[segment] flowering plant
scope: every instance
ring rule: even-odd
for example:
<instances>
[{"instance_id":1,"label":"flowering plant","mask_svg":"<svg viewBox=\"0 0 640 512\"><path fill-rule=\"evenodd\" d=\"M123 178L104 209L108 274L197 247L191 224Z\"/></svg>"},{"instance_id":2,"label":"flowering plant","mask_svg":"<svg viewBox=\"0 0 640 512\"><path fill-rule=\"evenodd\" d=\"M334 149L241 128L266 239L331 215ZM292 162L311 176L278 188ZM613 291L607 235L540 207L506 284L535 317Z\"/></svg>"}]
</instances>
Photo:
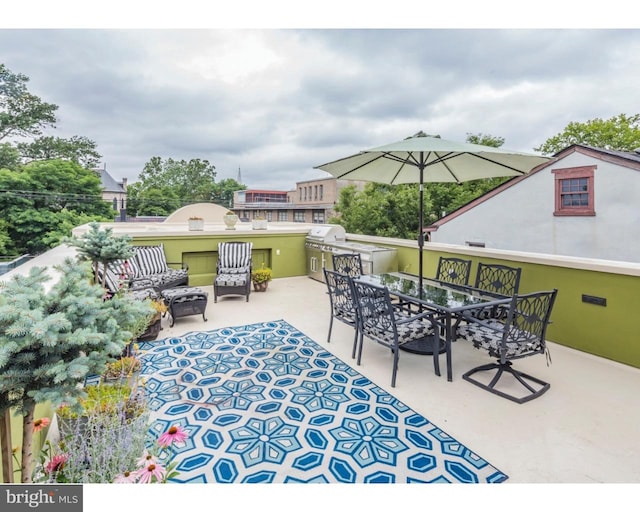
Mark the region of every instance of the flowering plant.
<instances>
[{"instance_id":1,"label":"flowering plant","mask_svg":"<svg viewBox=\"0 0 640 512\"><path fill-rule=\"evenodd\" d=\"M132 471L126 471L116 476L113 483L165 483L170 479L175 477L179 474L175 469L177 464L173 459L175 455L173 449L174 443L181 444L188 438L188 434L180 425L173 425L164 433L158 438L155 449L145 451L142 457L137 460L136 469Z\"/></svg>"},{"instance_id":2,"label":"flowering plant","mask_svg":"<svg viewBox=\"0 0 640 512\"><path fill-rule=\"evenodd\" d=\"M153 299L151 303L152 308L154 309L156 313L165 314L168 310L168 308L166 304L163 300L155 299Z\"/></svg>"},{"instance_id":3,"label":"flowering plant","mask_svg":"<svg viewBox=\"0 0 640 512\"><path fill-rule=\"evenodd\" d=\"M272 280L272 270L264 265L264 262L263 262L260 269L257 269L251 273L251 278L252 282L256 283L260 283L267 282Z\"/></svg>"}]
</instances>

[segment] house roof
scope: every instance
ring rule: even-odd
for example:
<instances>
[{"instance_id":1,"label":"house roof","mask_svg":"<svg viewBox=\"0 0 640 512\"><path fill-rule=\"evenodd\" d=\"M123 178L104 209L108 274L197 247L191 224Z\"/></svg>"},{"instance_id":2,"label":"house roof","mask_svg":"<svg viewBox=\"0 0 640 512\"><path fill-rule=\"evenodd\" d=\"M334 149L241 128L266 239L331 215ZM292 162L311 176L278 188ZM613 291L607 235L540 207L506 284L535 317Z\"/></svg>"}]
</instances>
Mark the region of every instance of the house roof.
<instances>
[{"instance_id":1,"label":"house roof","mask_svg":"<svg viewBox=\"0 0 640 512\"><path fill-rule=\"evenodd\" d=\"M574 144L553 155L555 158L535 168L529 173L513 178L473 200L460 207L429 225L424 228L428 232L435 231L442 225L450 221L476 206L488 200L498 194L546 168L555 165L556 162L572 153L576 152L584 154L600 160L607 161L622 166L634 169L640 171L640 151L629 152L599 148L578 144Z\"/></svg>"},{"instance_id":2,"label":"house roof","mask_svg":"<svg viewBox=\"0 0 640 512\"><path fill-rule=\"evenodd\" d=\"M102 185L103 191L108 192L123 193L127 193L121 183L119 183L104 169L99 169L95 171L98 172L100 176Z\"/></svg>"}]
</instances>

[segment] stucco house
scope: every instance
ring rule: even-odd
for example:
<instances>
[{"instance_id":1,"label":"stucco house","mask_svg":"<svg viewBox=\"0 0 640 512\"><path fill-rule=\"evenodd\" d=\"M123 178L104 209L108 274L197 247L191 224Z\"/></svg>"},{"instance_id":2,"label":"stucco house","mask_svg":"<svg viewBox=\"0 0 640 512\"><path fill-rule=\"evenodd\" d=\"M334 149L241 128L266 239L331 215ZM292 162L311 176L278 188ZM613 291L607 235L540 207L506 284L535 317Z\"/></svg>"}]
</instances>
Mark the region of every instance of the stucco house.
<instances>
[{"instance_id":1,"label":"stucco house","mask_svg":"<svg viewBox=\"0 0 640 512\"><path fill-rule=\"evenodd\" d=\"M554 155L555 159L538 167L530 173L511 180L447 215L427 227L429 239L433 242L600 259L635 262L640 261L640 150L628 152L601 149L580 145L573 145Z\"/></svg>"}]
</instances>

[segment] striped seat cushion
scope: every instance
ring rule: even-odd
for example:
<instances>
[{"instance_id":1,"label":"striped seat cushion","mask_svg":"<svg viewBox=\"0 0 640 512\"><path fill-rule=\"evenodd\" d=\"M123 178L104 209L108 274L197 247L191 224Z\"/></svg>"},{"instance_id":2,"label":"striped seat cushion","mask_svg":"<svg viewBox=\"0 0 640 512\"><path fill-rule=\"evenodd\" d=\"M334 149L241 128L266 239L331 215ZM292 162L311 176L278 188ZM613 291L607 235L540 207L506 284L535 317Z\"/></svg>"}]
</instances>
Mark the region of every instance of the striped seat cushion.
<instances>
[{"instance_id":1,"label":"striped seat cushion","mask_svg":"<svg viewBox=\"0 0 640 512\"><path fill-rule=\"evenodd\" d=\"M101 285L104 282L105 289L114 294L127 282L128 282L126 278L120 274L116 273L109 265L106 271L106 276L101 266L98 271L98 276Z\"/></svg>"},{"instance_id":2,"label":"striped seat cushion","mask_svg":"<svg viewBox=\"0 0 640 512\"><path fill-rule=\"evenodd\" d=\"M218 244L218 262L219 268L227 270L233 268L250 267L251 263L252 242L240 243L229 243L223 242ZM226 273L231 273L227 271Z\"/></svg>"},{"instance_id":3,"label":"striped seat cushion","mask_svg":"<svg viewBox=\"0 0 640 512\"><path fill-rule=\"evenodd\" d=\"M135 260L133 267L135 268L137 273L134 277L147 276L153 274L159 274L170 270L165 256L163 244L155 246L141 246L135 248L136 252L134 258L131 260Z\"/></svg>"}]
</instances>

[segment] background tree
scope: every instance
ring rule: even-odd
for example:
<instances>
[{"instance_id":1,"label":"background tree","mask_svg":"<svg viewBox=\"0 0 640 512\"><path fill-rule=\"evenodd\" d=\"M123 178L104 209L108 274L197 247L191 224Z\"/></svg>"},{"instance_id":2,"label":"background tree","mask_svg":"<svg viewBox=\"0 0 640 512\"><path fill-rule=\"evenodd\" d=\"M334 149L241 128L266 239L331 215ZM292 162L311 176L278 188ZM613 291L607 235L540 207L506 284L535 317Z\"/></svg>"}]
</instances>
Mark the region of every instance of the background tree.
<instances>
[{"instance_id":1,"label":"background tree","mask_svg":"<svg viewBox=\"0 0 640 512\"><path fill-rule=\"evenodd\" d=\"M340 196L335 208L339 217L330 219L331 223L339 223L349 232L399 238L414 238L417 234L419 223L417 213L419 209L419 192L417 187L413 185L389 185L371 182L366 184L363 191L358 192L355 186L351 185L344 188L340 191Z\"/></svg>"},{"instance_id":2,"label":"background tree","mask_svg":"<svg viewBox=\"0 0 640 512\"><path fill-rule=\"evenodd\" d=\"M127 189L128 197L128 213L134 216L167 216L182 206L198 202L213 202L224 206L228 208L232 206L234 191L246 189L246 186L239 183L233 179L224 179L219 182L215 181L215 167L205 160L194 159L177 161L172 159L163 160L159 157L152 157L145 165L144 169L139 176L139 181L131 184Z\"/></svg>"},{"instance_id":3,"label":"background tree","mask_svg":"<svg viewBox=\"0 0 640 512\"><path fill-rule=\"evenodd\" d=\"M15 170L19 167L20 163L20 154L18 150L12 145L8 143L0 143L0 169L8 169Z\"/></svg>"},{"instance_id":4,"label":"background tree","mask_svg":"<svg viewBox=\"0 0 640 512\"><path fill-rule=\"evenodd\" d=\"M0 219L0 252L8 256L15 256L25 252L37 254L57 244L62 237L70 235L73 227L91 220L112 220L114 212L101 198L102 190L100 179L94 172L81 169L95 167L100 157L94 142L85 137L74 136L69 139L42 136L44 128L55 127L57 106L44 101L27 90L29 78L21 74L11 72L4 64L0 64ZM68 165L61 164L59 160L66 160Z\"/></svg>"},{"instance_id":5,"label":"background tree","mask_svg":"<svg viewBox=\"0 0 640 512\"><path fill-rule=\"evenodd\" d=\"M33 426L35 406L39 403L50 402L54 407L64 402L74 405L85 392L79 385L89 375L102 373L107 362L118 356L132 337L132 329L142 316L150 317L154 312L148 301L138 301L125 294L117 295L110 300L103 300L103 288L90 283L88 265L68 259L62 265L55 267L61 278L47 290L45 284L50 278L44 267L35 267L26 275L17 275L4 284L0 297L0 412L12 409L23 417L23 432L21 465L22 483L31 483L33 460Z\"/></svg>"},{"instance_id":6,"label":"background tree","mask_svg":"<svg viewBox=\"0 0 640 512\"><path fill-rule=\"evenodd\" d=\"M0 216L5 222L4 226L0 224L1 235L10 238L8 251L12 256L24 253L37 254L57 245L65 236L70 236L73 227L93 220L102 221L113 221L114 212L110 204L102 200L102 188L99 176L94 172L83 168L79 165L69 161L54 160L43 162L34 162L17 171L0 169Z\"/></svg>"},{"instance_id":7,"label":"background tree","mask_svg":"<svg viewBox=\"0 0 640 512\"><path fill-rule=\"evenodd\" d=\"M95 142L86 137L74 136L68 139L49 136L44 136L35 139L31 142L19 143L16 146L22 159L23 163L56 159L69 160L78 164L87 169L92 169L98 166L101 156L97 151Z\"/></svg>"},{"instance_id":8,"label":"background tree","mask_svg":"<svg viewBox=\"0 0 640 512\"><path fill-rule=\"evenodd\" d=\"M388 185L373 183L368 183L360 193L352 185L341 190L335 209L337 215L329 222L341 224L347 232L379 236L385 236L409 239L417 238L419 226L419 189L417 184L397 185ZM443 215L454 210L501 184L510 178L490 178L460 183L426 183L424 189L424 213L427 223L434 222ZM467 133L467 142L495 147L500 147L504 142L503 138L485 134L475 134Z\"/></svg>"},{"instance_id":9,"label":"background tree","mask_svg":"<svg viewBox=\"0 0 640 512\"><path fill-rule=\"evenodd\" d=\"M167 216L182 206L177 194L171 187L156 188L156 187L145 188L141 182L135 182L127 187L127 213L132 216L159 216L163 217Z\"/></svg>"},{"instance_id":10,"label":"background tree","mask_svg":"<svg viewBox=\"0 0 640 512\"><path fill-rule=\"evenodd\" d=\"M216 203L229 208L233 207L233 202L234 192L240 190L245 190L247 186L239 183L234 179L228 178L220 181L214 184L213 195L212 199Z\"/></svg>"},{"instance_id":11,"label":"background tree","mask_svg":"<svg viewBox=\"0 0 640 512\"><path fill-rule=\"evenodd\" d=\"M11 72L4 64L0 64L0 141L9 137L25 137L41 135L43 128L55 125L56 120L55 113L58 108L57 105L44 102L38 97L28 92L26 85L30 79L25 75Z\"/></svg>"},{"instance_id":12,"label":"background tree","mask_svg":"<svg viewBox=\"0 0 640 512\"><path fill-rule=\"evenodd\" d=\"M171 158L163 160L159 157L152 157L145 165L138 178L141 183L141 191L146 191L152 188L163 190L168 188L173 190L183 205L195 202L206 201L211 201L214 195L215 167L206 160L195 159L178 161Z\"/></svg>"},{"instance_id":13,"label":"background tree","mask_svg":"<svg viewBox=\"0 0 640 512\"><path fill-rule=\"evenodd\" d=\"M630 115L620 114L607 120L596 118L583 123L575 122L569 123L562 132L548 139L538 147L533 149L546 155L554 154L574 144L581 144L597 148L624 151L633 151L640 147L640 114Z\"/></svg>"}]
</instances>

